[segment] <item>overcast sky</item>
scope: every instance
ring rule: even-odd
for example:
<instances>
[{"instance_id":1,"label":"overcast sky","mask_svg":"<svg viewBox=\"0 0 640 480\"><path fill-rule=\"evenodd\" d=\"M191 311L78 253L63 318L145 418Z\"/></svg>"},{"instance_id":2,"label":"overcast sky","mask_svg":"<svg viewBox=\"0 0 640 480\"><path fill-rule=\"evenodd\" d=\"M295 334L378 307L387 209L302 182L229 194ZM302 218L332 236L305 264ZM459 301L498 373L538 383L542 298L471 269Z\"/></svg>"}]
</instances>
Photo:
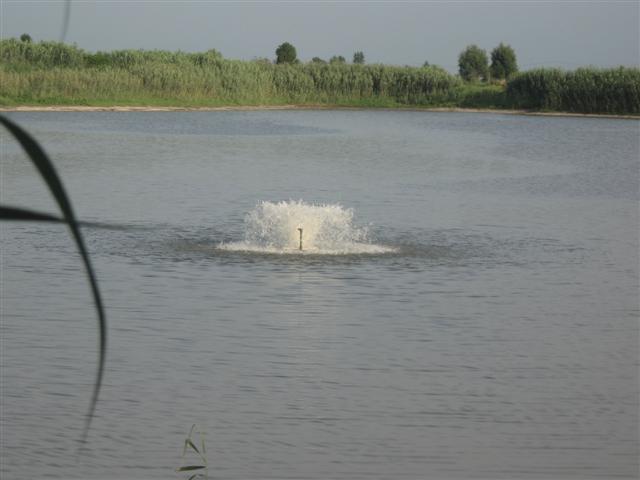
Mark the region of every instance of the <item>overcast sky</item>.
<instances>
[{"instance_id":1,"label":"overcast sky","mask_svg":"<svg viewBox=\"0 0 640 480\"><path fill-rule=\"evenodd\" d=\"M640 64L640 1L357 1L294 2L290 1L236 2L205 1L85 1L73 0L66 41L91 51L135 48L199 51L215 48L228 58L247 59L258 57L274 57L275 47L285 41L294 44L302 61L318 56L326 59L333 55L343 55L350 61L354 51L362 50L368 63L378 62L402 65L420 65L426 61L456 71L458 54L465 46L475 43L489 52L500 42L508 43L515 49L521 69L544 65L571 68L583 65L610 66ZM65 1L0 0L1 38L16 37L27 31L35 40L58 40L62 30Z\"/></svg>"}]
</instances>

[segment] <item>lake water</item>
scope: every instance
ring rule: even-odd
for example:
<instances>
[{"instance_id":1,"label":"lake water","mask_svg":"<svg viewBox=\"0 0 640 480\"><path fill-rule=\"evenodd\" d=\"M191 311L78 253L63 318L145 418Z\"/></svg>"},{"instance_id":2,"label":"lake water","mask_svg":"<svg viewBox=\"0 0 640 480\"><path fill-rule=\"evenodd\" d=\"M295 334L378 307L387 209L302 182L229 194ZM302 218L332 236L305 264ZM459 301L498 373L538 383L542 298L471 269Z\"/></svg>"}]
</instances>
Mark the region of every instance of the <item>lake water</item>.
<instances>
[{"instance_id":1,"label":"lake water","mask_svg":"<svg viewBox=\"0 0 640 480\"><path fill-rule=\"evenodd\" d=\"M33 133L52 155L81 219L120 225L123 229L83 229L107 307L110 343L104 384L86 450L76 455L96 369L97 324L82 266L67 230L60 225L2 223L1 402L1 469L4 478L188 478L177 474L186 433L195 422L206 435L211 477L227 479L290 478L313 479L638 478L639 339L638 262L640 121L397 111L260 111L256 112L12 113L8 115ZM49 194L18 146L2 133L2 203L56 212ZM303 229L303 251L299 251L298 227Z\"/></svg>"}]
</instances>

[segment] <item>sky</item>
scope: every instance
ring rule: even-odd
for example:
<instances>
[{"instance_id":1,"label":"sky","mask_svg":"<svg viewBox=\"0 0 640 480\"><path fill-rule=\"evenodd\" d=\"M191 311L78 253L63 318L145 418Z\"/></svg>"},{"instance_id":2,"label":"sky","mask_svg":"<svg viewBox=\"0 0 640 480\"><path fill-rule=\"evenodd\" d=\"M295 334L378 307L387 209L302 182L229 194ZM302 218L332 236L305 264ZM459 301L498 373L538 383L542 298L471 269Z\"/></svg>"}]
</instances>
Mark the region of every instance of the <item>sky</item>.
<instances>
[{"instance_id":1,"label":"sky","mask_svg":"<svg viewBox=\"0 0 640 480\"><path fill-rule=\"evenodd\" d=\"M547 65L570 69L587 65L606 67L622 65L635 66L640 65L640 1L516 1L232 1L155 1L72 0L66 41L89 51L124 49L153 49L199 51L215 48L227 58L248 60L261 57L274 58L276 46L286 41L295 45L300 60L307 61L316 56L327 59L334 55L342 55L350 61L355 51L364 51L366 62L400 65L421 65L426 61L456 72L458 55L467 45L476 44L490 53L501 41L514 47L521 70ZM64 21L65 2L56 0L0 0L0 37L7 38L29 33L34 40L60 40Z\"/></svg>"}]
</instances>

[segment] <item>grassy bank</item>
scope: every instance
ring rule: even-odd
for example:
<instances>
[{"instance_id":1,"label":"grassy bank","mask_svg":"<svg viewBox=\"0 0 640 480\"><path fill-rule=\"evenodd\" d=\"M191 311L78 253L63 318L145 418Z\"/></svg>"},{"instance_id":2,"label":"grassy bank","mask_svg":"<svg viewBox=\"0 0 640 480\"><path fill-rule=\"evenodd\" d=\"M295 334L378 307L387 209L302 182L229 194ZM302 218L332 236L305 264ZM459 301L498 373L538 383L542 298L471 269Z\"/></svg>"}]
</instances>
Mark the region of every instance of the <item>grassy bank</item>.
<instances>
[{"instance_id":1,"label":"grassy bank","mask_svg":"<svg viewBox=\"0 0 640 480\"><path fill-rule=\"evenodd\" d=\"M520 74L505 85L470 84L438 67L401 67L382 65L324 64L313 63L276 65L264 60L242 61L224 59L216 50L199 53L133 50L90 53L76 47L52 42L29 43L11 39L0 41L0 105L50 105L206 107L250 105L328 105L362 107L448 107L494 109L527 108L525 109L593 113L640 114L640 70L634 69L561 71L541 70Z\"/></svg>"}]
</instances>

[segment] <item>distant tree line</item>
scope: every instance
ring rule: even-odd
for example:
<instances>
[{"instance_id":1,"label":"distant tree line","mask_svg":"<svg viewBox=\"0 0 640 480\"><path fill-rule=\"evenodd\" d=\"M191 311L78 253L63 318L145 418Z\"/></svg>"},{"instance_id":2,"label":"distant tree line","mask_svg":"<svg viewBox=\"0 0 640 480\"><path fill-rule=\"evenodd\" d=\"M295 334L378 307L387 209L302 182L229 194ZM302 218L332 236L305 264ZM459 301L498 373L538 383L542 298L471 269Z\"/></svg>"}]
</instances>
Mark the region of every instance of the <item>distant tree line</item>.
<instances>
[{"instance_id":1,"label":"distant tree line","mask_svg":"<svg viewBox=\"0 0 640 480\"><path fill-rule=\"evenodd\" d=\"M295 48L290 42L285 42L278 46L275 51L276 57L275 64L291 64L300 63L300 61L297 57L297 53ZM335 55L330 58L328 62L319 57L316 56L312 58L311 63L320 64L346 64L346 58L341 55ZM353 55L353 64L358 64L362 65L365 64L365 54L361 51L356 51Z\"/></svg>"},{"instance_id":2,"label":"distant tree line","mask_svg":"<svg viewBox=\"0 0 640 480\"><path fill-rule=\"evenodd\" d=\"M491 65L486 52L476 45L468 45L460 54L458 60L459 74L462 79L469 82L488 81L492 80L503 81L508 79L518 72L516 56L512 47L501 42L491 53ZM288 64L299 63L295 47L288 41L276 47L276 64ZM345 56L333 55L328 62L317 56L312 58L311 63L322 64L346 64ZM361 50L353 53L353 64L360 65L365 64L365 55ZM422 67L430 67L429 61L425 61Z\"/></svg>"}]
</instances>

